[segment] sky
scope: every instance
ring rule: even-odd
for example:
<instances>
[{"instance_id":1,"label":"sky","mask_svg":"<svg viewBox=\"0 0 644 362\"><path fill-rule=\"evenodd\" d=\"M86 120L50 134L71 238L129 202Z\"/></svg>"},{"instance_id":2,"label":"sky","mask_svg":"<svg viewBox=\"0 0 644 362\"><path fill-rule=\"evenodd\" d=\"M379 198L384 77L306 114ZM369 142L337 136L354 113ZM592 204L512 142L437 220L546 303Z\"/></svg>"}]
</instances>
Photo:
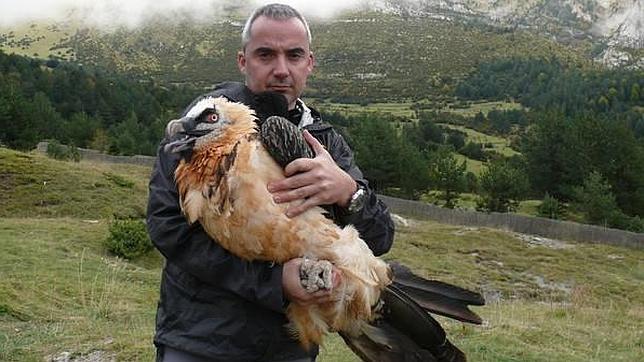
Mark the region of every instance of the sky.
<instances>
[{"instance_id":1,"label":"sky","mask_svg":"<svg viewBox=\"0 0 644 362\"><path fill-rule=\"evenodd\" d=\"M223 3L235 4L245 1L259 5L274 2L281 2L291 5L308 16L329 17L340 11L354 7L364 1L358 0L327 0L321 1L299 0L161 0L0 0L0 24L5 26L32 20L52 19L61 20L68 14L70 8L80 9L84 19L98 25L102 24L135 26L148 16L173 10L187 11L204 20L205 14L210 14Z\"/></svg>"}]
</instances>

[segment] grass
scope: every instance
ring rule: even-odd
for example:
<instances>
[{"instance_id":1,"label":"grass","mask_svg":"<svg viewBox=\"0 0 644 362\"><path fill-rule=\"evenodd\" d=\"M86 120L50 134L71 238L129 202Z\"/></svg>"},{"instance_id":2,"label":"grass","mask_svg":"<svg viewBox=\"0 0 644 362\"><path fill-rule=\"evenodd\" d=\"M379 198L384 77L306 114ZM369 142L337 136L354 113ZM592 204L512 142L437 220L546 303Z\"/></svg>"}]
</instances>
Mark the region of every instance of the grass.
<instances>
[{"instance_id":1,"label":"grass","mask_svg":"<svg viewBox=\"0 0 644 362\"><path fill-rule=\"evenodd\" d=\"M485 134L470 128L465 127L463 126L447 124L439 124L442 126L461 131L466 134L466 141L476 142L485 145L489 144L492 146L491 149L503 155L503 156L510 157L519 154L517 151L513 150L510 146L510 141L506 138Z\"/></svg>"},{"instance_id":2,"label":"grass","mask_svg":"<svg viewBox=\"0 0 644 362\"><path fill-rule=\"evenodd\" d=\"M329 112L337 112L346 116L363 113L371 113L386 114L412 120L416 119L416 115L412 107L414 103L405 101L382 103L370 103L365 105L322 101L315 99L311 99L307 102L322 111ZM502 110L523 109L521 103L500 101L490 101L488 102L470 102L467 108L453 108L448 105L438 111L443 112L448 112L458 114L467 117L474 117L479 111L485 115L492 110Z\"/></svg>"},{"instance_id":3,"label":"grass","mask_svg":"<svg viewBox=\"0 0 644 362\"><path fill-rule=\"evenodd\" d=\"M42 219L21 218L17 219L2 218L0 222L1 255L0 272L3 276L0 286L0 361L40 361L44 357L70 351L74 354L86 354L95 350L118 351L118 360L152 360L151 342L161 260L159 256L149 255L149 262L129 263L106 254L100 244L107 233L107 222L90 223L70 218Z\"/></svg>"},{"instance_id":4,"label":"grass","mask_svg":"<svg viewBox=\"0 0 644 362\"><path fill-rule=\"evenodd\" d=\"M312 106L322 111L329 113L337 112L345 116L349 116L362 113L367 113L384 114L407 119L415 119L416 117L415 113L411 108L412 102L406 102L376 103L370 103L366 105L341 103L325 102L319 103L315 101L310 102Z\"/></svg>"},{"instance_id":5,"label":"grass","mask_svg":"<svg viewBox=\"0 0 644 362\"><path fill-rule=\"evenodd\" d=\"M449 112L461 115L467 117L474 117L477 113L482 112L486 116L490 111L495 110L503 111L504 110L509 110L522 109L524 108L521 104L516 102L496 101L488 101L484 102L470 102L468 107L464 108L453 108L448 105L440 111Z\"/></svg>"},{"instance_id":6,"label":"grass","mask_svg":"<svg viewBox=\"0 0 644 362\"><path fill-rule=\"evenodd\" d=\"M45 21L39 22L32 22L11 26L12 28L0 27L0 35L8 36L12 32L13 38L7 40L5 44L0 43L0 49L7 53L13 53L21 55L46 59L51 55L53 55L67 59L74 59L73 53L71 48L64 47L53 49L59 43L67 39L76 32L78 24L67 22L61 22L57 23Z\"/></svg>"},{"instance_id":7,"label":"grass","mask_svg":"<svg viewBox=\"0 0 644 362\"><path fill-rule=\"evenodd\" d=\"M489 304L475 309L485 320L483 326L468 326L439 317L453 343L463 349L471 361L635 361L644 359L644 251L610 246L567 242L537 243L529 237L492 229L445 225L423 220L408 220L409 225L398 227L394 248L384 258L402 261L424 276L439 279L482 292ZM58 212L47 212L26 202L24 212L13 216L6 211L7 204L0 204L0 325L0 361L38 361L67 352L76 357L102 352L121 361L151 361L154 355L152 340L162 258L155 252L133 262L116 258L105 251L102 242L107 235L108 218L87 205L96 204L91 189L77 193L76 207L82 212L58 204L45 207L58 208ZM125 178L134 185L127 189L134 203L145 203L148 168L140 166L62 163L35 155L2 150L2 167L10 161L13 168L28 170L35 165L53 180L65 180L72 184L83 184L84 180L105 179L105 172ZM319 361L359 361L337 336L331 336L321 350ZM9 179L6 167L0 174L0 188L15 190L19 173L14 170ZM120 200L121 185L101 189L107 200ZM12 195L12 204L20 202ZM29 201L29 194L21 193Z\"/></svg>"},{"instance_id":8,"label":"grass","mask_svg":"<svg viewBox=\"0 0 644 362\"><path fill-rule=\"evenodd\" d=\"M466 163L466 172L471 172L478 176L482 173L483 169L484 169L485 163L482 161L471 159L465 156L458 153L454 152L454 156L459 163L459 164L463 162L464 160Z\"/></svg>"},{"instance_id":9,"label":"grass","mask_svg":"<svg viewBox=\"0 0 644 362\"><path fill-rule=\"evenodd\" d=\"M0 200L0 217L48 217L105 218L115 215L124 216L144 216L147 188L147 181L150 172L149 168L130 165L120 165L83 162L78 163L57 161L40 154L23 153L0 147L0 189L5 196Z\"/></svg>"}]
</instances>

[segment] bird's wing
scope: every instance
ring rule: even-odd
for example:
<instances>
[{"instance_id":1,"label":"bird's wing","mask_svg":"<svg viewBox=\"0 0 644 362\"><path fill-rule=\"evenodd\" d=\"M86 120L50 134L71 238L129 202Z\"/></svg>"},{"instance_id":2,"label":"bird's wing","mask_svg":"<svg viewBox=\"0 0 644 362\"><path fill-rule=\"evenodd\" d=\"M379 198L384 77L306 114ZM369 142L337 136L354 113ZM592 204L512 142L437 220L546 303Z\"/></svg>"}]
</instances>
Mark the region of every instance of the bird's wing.
<instances>
[{"instance_id":1,"label":"bird's wing","mask_svg":"<svg viewBox=\"0 0 644 362\"><path fill-rule=\"evenodd\" d=\"M481 318L469 309L468 305L484 305L484 300L480 294L443 282L425 279L415 274L404 265L395 262L389 264L394 276L394 282L386 287L380 299L383 303L381 317L369 324L363 324L358 334L340 333L345 342L364 361L382 362L397 361L444 361L449 362L466 361L465 355L448 340L442 326L427 312L432 312L466 322L481 324ZM260 138L270 155L283 167L295 159L313 157L314 154L296 126L282 117L270 117L261 125Z\"/></svg>"},{"instance_id":2,"label":"bird's wing","mask_svg":"<svg viewBox=\"0 0 644 362\"><path fill-rule=\"evenodd\" d=\"M483 297L478 293L467 290L454 285L439 281L426 279L414 274L408 267L396 262L390 262L389 265L393 272L394 276L393 284L401 291L407 294L424 310L445 316L465 322L476 324L482 324L481 318L467 307L471 305L481 306L485 304Z\"/></svg>"},{"instance_id":3,"label":"bird's wing","mask_svg":"<svg viewBox=\"0 0 644 362\"><path fill-rule=\"evenodd\" d=\"M271 116L262 123L260 130L260 138L266 149L272 157L281 167L285 167L289 163L298 158L313 158L315 155L297 127L285 118L277 116Z\"/></svg>"},{"instance_id":4,"label":"bird's wing","mask_svg":"<svg viewBox=\"0 0 644 362\"><path fill-rule=\"evenodd\" d=\"M353 351L365 361L369 362L390 361L422 361L455 362L467 361L465 355L447 339L445 332L439 323L424 310L408 295L394 285L388 285L382 294L383 309L381 318L363 327L358 335L341 334L345 342Z\"/></svg>"}]
</instances>

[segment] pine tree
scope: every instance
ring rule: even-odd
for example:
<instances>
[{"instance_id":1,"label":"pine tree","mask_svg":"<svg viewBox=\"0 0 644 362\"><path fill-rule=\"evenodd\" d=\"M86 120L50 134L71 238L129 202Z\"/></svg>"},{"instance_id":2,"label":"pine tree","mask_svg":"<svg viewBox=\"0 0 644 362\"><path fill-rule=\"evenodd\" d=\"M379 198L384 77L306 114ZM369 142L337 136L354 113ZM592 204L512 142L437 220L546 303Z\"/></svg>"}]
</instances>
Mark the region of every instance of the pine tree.
<instances>
[{"instance_id":1,"label":"pine tree","mask_svg":"<svg viewBox=\"0 0 644 362\"><path fill-rule=\"evenodd\" d=\"M491 162L487 169L483 171L480 177L480 198L477 203L478 210L501 212L515 211L520 201L525 198L529 189L529 182L527 177L523 171L513 166L507 160L500 160Z\"/></svg>"},{"instance_id":2,"label":"pine tree","mask_svg":"<svg viewBox=\"0 0 644 362\"><path fill-rule=\"evenodd\" d=\"M459 163L450 148L446 147L441 147L438 151L433 153L429 165L429 173L432 187L441 191L440 198L445 201L444 206L448 208L454 208L458 200L460 193L465 190L466 182L465 176L466 166L465 160Z\"/></svg>"}]
</instances>

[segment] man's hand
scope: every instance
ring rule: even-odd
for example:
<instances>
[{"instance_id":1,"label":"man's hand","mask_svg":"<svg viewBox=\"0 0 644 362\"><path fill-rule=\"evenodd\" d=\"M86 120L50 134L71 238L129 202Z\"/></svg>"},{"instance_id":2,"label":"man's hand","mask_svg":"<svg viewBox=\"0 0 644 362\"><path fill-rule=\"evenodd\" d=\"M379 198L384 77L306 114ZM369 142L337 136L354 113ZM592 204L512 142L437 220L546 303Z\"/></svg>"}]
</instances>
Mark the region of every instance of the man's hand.
<instances>
[{"instance_id":1,"label":"man's hand","mask_svg":"<svg viewBox=\"0 0 644 362\"><path fill-rule=\"evenodd\" d=\"M308 293L302 286L300 279L300 266L303 260L302 258L294 258L283 264L282 280L282 284L284 295L290 302L302 305L320 304L329 302L333 300L331 294L332 290L340 284L341 278L341 273L338 269L334 267L332 273L332 277L333 285L331 290L322 290L312 293Z\"/></svg>"},{"instance_id":2,"label":"man's hand","mask_svg":"<svg viewBox=\"0 0 644 362\"><path fill-rule=\"evenodd\" d=\"M268 184L268 190L273 194L273 198L276 203L292 202L289 206L286 212L288 217L296 216L315 206L337 204L342 207L347 206L353 193L357 190L357 184L350 175L340 168L326 150L308 131L304 131L303 135L316 154L314 159L304 158L296 159L287 165L285 169L286 179ZM301 202L293 202L299 200Z\"/></svg>"}]
</instances>

